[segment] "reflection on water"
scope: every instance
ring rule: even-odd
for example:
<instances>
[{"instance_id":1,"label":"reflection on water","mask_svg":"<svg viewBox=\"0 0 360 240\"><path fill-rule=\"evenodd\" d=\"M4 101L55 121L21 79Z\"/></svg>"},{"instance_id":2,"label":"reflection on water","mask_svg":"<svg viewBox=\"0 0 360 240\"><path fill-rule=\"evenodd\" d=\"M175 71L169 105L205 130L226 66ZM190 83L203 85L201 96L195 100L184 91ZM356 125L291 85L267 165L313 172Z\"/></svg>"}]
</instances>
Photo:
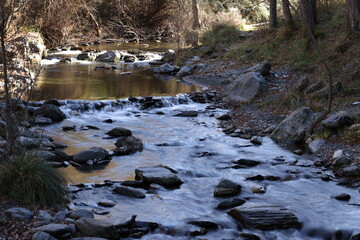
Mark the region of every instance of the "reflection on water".
<instances>
[{"instance_id":1,"label":"reflection on water","mask_svg":"<svg viewBox=\"0 0 360 240\"><path fill-rule=\"evenodd\" d=\"M105 99L124 98L130 96L174 96L180 93L184 93L197 90L197 87L190 85L186 85L178 81L172 77L168 79L143 69L138 69L128 75L121 75L122 70L94 70L95 64L88 64L86 65L78 63L66 64L58 63L60 64L48 65L41 75L37 86L34 91L32 100L61 99Z\"/></svg>"},{"instance_id":2,"label":"reflection on water","mask_svg":"<svg viewBox=\"0 0 360 240\"><path fill-rule=\"evenodd\" d=\"M171 75L163 75L155 74L151 71L146 69L150 66L144 62L140 62L134 63L141 66L134 67L134 64L114 63L109 64L112 66L117 66L117 70L111 69L110 70L100 69L96 70L94 67L105 64L100 62L95 62L77 61L70 63L61 63L55 60L52 64L46 65L40 76L32 95L32 100L61 99L104 99L125 98L129 96L174 96L178 94L198 90L198 88L192 85L187 85L179 81ZM143 46L143 43L119 43L117 44L111 44L93 45L85 48L87 49L106 50L122 50L139 49L145 51L162 51L171 47L173 44L159 43L149 43L149 47ZM52 57L71 57L75 58L79 52L68 52L64 54L60 52L52 55ZM131 74L124 74L124 72L131 72Z\"/></svg>"}]
</instances>

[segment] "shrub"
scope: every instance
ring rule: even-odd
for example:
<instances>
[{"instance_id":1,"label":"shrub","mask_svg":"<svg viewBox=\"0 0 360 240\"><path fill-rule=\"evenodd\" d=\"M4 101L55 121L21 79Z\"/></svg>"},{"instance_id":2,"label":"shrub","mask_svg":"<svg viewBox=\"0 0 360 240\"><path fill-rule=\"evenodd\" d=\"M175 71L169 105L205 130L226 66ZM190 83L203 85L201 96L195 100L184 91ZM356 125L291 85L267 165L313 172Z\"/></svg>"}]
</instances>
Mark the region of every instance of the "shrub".
<instances>
[{"instance_id":1,"label":"shrub","mask_svg":"<svg viewBox=\"0 0 360 240\"><path fill-rule=\"evenodd\" d=\"M238 41L239 40L241 36L241 32L239 28L235 25L234 25L230 23L224 22L222 23L218 23L214 24L211 28L203 33L201 37L201 41L203 45L207 45L214 46L218 44L228 44L228 45Z\"/></svg>"},{"instance_id":2,"label":"shrub","mask_svg":"<svg viewBox=\"0 0 360 240\"><path fill-rule=\"evenodd\" d=\"M15 155L9 159L2 161L0 165L0 194L5 195L28 204L33 204L41 206L52 207L65 204L67 201L67 194L68 190L67 188L66 179L60 171L54 168L46 162L33 155L21 154L19 155Z\"/></svg>"}]
</instances>

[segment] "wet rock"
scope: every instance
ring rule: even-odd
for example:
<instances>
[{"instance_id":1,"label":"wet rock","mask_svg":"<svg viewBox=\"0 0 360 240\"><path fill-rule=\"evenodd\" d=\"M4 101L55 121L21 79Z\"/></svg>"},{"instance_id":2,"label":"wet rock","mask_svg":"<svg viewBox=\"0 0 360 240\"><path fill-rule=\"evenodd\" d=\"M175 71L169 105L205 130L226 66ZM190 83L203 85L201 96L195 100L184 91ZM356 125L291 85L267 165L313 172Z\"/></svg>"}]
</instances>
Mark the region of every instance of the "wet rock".
<instances>
[{"instance_id":1,"label":"wet rock","mask_svg":"<svg viewBox=\"0 0 360 240\"><path fill-rule=\"evenodd\" d=\"M262 139L261 138L257 136L253 136L250 140L250 142L256 145L262 145Z\"/></svg>"},{"instance_id":2,"label":"wet rock","mask_svg":"<svg viewBox=\"0 0 360 240\"><path fill-rule=\"evenodd\" d=\"M356 177L360 175L360 166L356 165L352 165L352 166L345 167L343 170L343 176L348 177Z\"/></svg>"},{"instance_id":3,"label":"wet rock","mask_svg":"<svg viewBox=\"0 0 360 240\"><path fill-rule=\"evenodd\" d=\"M52 99L45 101L44 104L49 104L54 105L58 107L62 106L64 104L60 103L57 99Z\"/></svg>"},{"instance_id":4,"label":"wet rock","mask_svg":"<svg viewBox=\"0 0 360 240\"><path fill-rule=\"evenodd\" d=\"M99 204L97 205L104 207L110 208L115 206L117 204L115 202L109 201L101 201L97 203Z\"/></svg>"},{"instance_id":5,"label":"wet rock","mask_svg":"<svg viewBox=\"0 0 360 240\"><path fill-rule=\"evenodd\" d=\"M270 73L271 67L272 67L270 62L268 61L264 61L264 62L257 64L256 65L252 67L245 71L248 72L255 72L259 73L264 76L268 75Z\"/></svg>"},{"instance_id":6,"label":"wet rock","mask_svg":"<svg viewBox=\"0 0 360 240\"><path fill-rule=\"evenodd\" d=\"M66 119L66 115L56 106L51 104L48 104L44 105L37 110L36 109L35 115L39 116L40 115L44 117L49 118L54 122L59 122L65 119Z\"/></svg>"},{"instance_id":7,"label":"wet rock","mask_svg":"<svg viewBox=\"0 0 360 240\"><path fill-rule=\"evenodd\" d=\"M205 228L195 228L193 227L189 229L189 233L188 234L193 237L206 235L208 232L209 231Z\"/></svg>"},{"instance_id":8,"label":"wet rock","mask_svg":"<svg viewBox=\"0 0 360 240\"><path fill-rule=\"evenodd\" d=\"M183 77L193 74L196 67L197 66L185 66L183 67L182 67L178 73L175 75L178 77Z\"/></svg>"},{"instance_id":9,"label":"wet rock","mask_svg":"<svg viewBox=\"0 0 360 240\"><path fill-rule=\"evenodd\" d=\"M323 125L328 128L336 130L339 129L343 128L350 125L354 122L355 118L349 113L345 111L342 111L335 113L326 118L323 122Z\"/></svg>"},{"instance_id":10,"label":"wet rock","mask_svg":"<svg viewBox=\"0 0 360 240\"><path fill-rule=\"evenodd\" d=\"M37 116L34 121L34 124L39 125L47 125L52 124L52 120L49 118L38 116Z\"/></svg>"},{"instance_id":11,"label":"wet rock","mask_svg":"<svg viewBox=\"0 0 360 240\"><path fill-rule=\"evenodd\" d=\"M228 114L224 114L222 115L221 115L215 119L219 120L225 120L226 121L231 119L230 115Z\"/></svg>"},{"instance_id":12,"label":"wet rock","mask_svg":"<svg viewBox=\"0 0 360 240\"><path fill-rule=\"evenodd\" d=\"M49 234L52 236L57 238L62 236L65 234L70 233L71 235L71 229L68 225L64 224L60 224L50 223L52 224L45 225L37 228L33 228L32 231L35 232L44 232Z\"/></svg>"},{"instance_id":13,"label":"wet rock","mask_svg":"<svg viewBox=\"0 0 360 240\"><path fill-rule=\"evenodd\" d=\"M342 150L336 150L333 156L333 160L332 165L334 166L338 166L347 165L351 163L352 161L352 159Z\"/></svg>"},{"instance_id":14,"label":"wet rock","mask_svg":"<svg viewBox=\"0 0 360 240\"><path fill-rule=\"evenodd\" d=\"M19 207L12 207L14 208L10 208L5 211L5 215L15 220L26 222L30 222L34 217L34 213L28 209Z\"/></svg>"},{"instance_id":15,"label":"wet rock","mask_svg":"<svg viewBox=\"0 0 360 240\"><path fill-rule=\"evenodd\" d=\"M126 155L134 153L140 151L140 153L143 149L143 143L141 139L133 136L128 136L126 137L122 137L118 138L115 144L117 148L117 149L114 150L114 154L117 155Z\"/></svg>"},{"instance_id":16,"label":"wet rock","mask_svg":"<svg viewBox=\"0 0 360 240\"><path fill-rule=\"evenodd\" d=\"M178 188L183 183L174 173L174 172L164 167L142 167L144 168L139 168L135 170L135 179L143 182L147 184L151 184L153 183L161 185L167 188Z\"/></svg>"},{"instance_id":17,"label":"wet rock","mask_svg":"<svg viewBox=\"0 0 360 240\"><path fill-rule=\"evenodd\" d=\"M57 159L59 159L61 161L72 161L73 159L74 158L70 155L69 155L62 150L58 149L57 150L56 148L55 153L57 157Z\"/></svg>"},{"instance_id":18,"label":"wet rock","mask_svg":"<svg viewBox=\"0 0 360 240\"><path fill-rule=\"evenodd\" d=\"M115 121L111 119L107 119L102 122L107 123L113 123Z\"/></svg>"},{"instance_id":19,"label":"wet rock","mask_svg":"<svg viewBox=\"0 0 360 240\"><path fill-rule=\"evenodd\" d=\"M69 217L76 220L82 218L94 218L94 216L93 212L87 209L74 209L76 210L72 210Z\"/></svg>"},{"instance_id":20,"label":"wet rock","mask_svg":"<svg viewBox=\"0 0 360 240\"><path fill-rule=\"evenodd\" d=\"M216 187L214 191L214 196L217 197L230 197L238 195L241 191L241 186L238 184L226 179L222 179L218 185Z\"/></svg>"},{"instance_id":21,"label":"wet rock","mask_svg":"<svg viewBox=\"0 0 360 240\"><path fill-rule=\"evenodd\" d=\"M273 139L282 141L295 142L299 142L303 140L305 136L306 130L310 125L314 118L314 115L310 109L306 107L304 108L300 108L290 114L286 119L281 122L278 126L272 133L270 136Z\"/></svg>"},{"instance_id":22,"label":"wet rock","mask_svg":"<svg viewBox=\"0 0 360 240\"><path fill-rule=\"evenodd\" d=\"M83 164L90 160L96 162L105 160L109 159L109 154L105 149L98 147L94 147L89 150L85 150L81 151L73 156L73 162Z\"/></svg>"},{"instance_id":23,"label":"wet rock","mask_svg":"<svg viewBox=\"0 0 360 240\"><path fill-rule=\"evenodd\" d=\"M82 218L78 220L77 220L75 224L79 231L85 235L88 236L100 237L105 238L112 240L118 239L120 237L119 236L115 228L112 224L102 221L90 218Z\"/></svg>"},{"instance_id":24,"label":"wet rock","mask_svg":"<svg viewBox=\"0 0 360 240\"><path fill-rule=\"evenodd\" d=\"M82 61L86 60L90 60L95 58L95 54L91 52L85 52L80 54L77 56L78 61L79 60L83 60Z\"/></svg>"},{"instance_id":25,"label":"wet rock","mask_svg":"<svg viewBox=\"0 0 360 240\"><path fill-rule=\"evenodd\" d=\"M251 191L255 194L264 194L266 191L266 187L261 185L255 184L253 184L251 188Z\"/></svg>"},{"instance_id":26,"label":"wet rock","mask_svg":"<svg viewBox=\"0 0 360 240\"><path fill-rule=\"evenodd\" d=\"M69 211L61 211L57 213L56 213L53 219L54 224L55 223L59 223L69 216L71 212Z\"/></svg>"},{"instance_id":27,"label":"wet rock","mask_svg":"<svg viewBox=\"0 0 360 240\"><path fill-rule=\"evenodd\" d=\"M302 155L304 153L303 150L299 149L296 149L296 151L295 149L293 153L297 155Z\"/></svg>"},{"instance_id":28,"label":"wet rock","mask_svg":"<svg viewBox=\"0 0 360 240\"><path fill-rule=\"evenodd\" d=\"M125 55L123 59L125 63L126 61L127 63L131 62L135 62L136 61L136 57L131 55L126 55L126 57Z\"/></svg>"},{"instance_id":29,"label":"wet rock","mask_svg":"<svg viewBox=\"0 0 360 240\"><path fill-rule=\"evenodd\" d=\"M78 237L76 238L72 238L69 240L109 240L105 238L91 237Z\"/></svg>"},{"instance_id":30,"label":"wet rock","mask_svg":"<svg viewBox=\"0 0 360 240\"><path fill-rule=\"evenodd\" d=\"M226 200L221 202L217 205L216 209L223 210L224 210L236 207L243 205L246 201L244 199L238 198L234 198L230 200Z\"/></svg>"},{"instance_id":31,"label":"wet rock","mask_svg":"<svg viewBox=\"0 0 360 240\"><path fill-rule=\"evenodd\" d=\"M56 240L58 239L54 237L47 233L39 231L40 232L36 232L34 235L33 233L32 240Z\"/></svg>"},{"instance_id":32,"label":"wet rock","mask_svg":"<svg viewBox=\"0 0 360 240\"><path fill-rule=\"evenodd\" d=\"M247 228L253 228L263 230L274 230L281 229L296 228L300 227L300 223L295 215L285 208L277 206L267 205L254 205L252 206L242 206L231 210L227 213L237 220Z\"/></svg>"},{"instance_id":33,"label":"wet rock","mask_svg":"<svg viewBox=\"0 0 360 240\"><path fill-rule=\"evenodd\" d=\"M144 193L138 190L127 187L119 186L116 187L112 190L117 194L133 198L137 198L141 199L146 197Z\"/></svg>"},{"instance_id":34,"label":"wet rock","mask_svg":"<svg viewBox=\"0 0 360 240\"><path fill-rule=\"evenodd\" d=\"M349 201L351 197L349 194L345 193L340 193L342 194L339 194L331 196L331 198L333 198L340 201Z\"/></svg>"},{"instance_id":35,"label":"wet rock","mask_svg":"<svg viewBox=\"0 0 360 240\"><path fill-rule=\"evenodd\" d=\"M267 81L263 78L261 74L255 72L251 72L242 75L235 80L226 87L223 92L223 97L224 101L229 102L246 102L251 100L257 96L261 92L267 90Z\"/></svg>"},{"instance_id":36,"label":"wet rock","mask_svg":"<svg viewBox=\"0 0 360 240\"><path fill-rule=\"evenodd\" d=\"M96 57L96 61L103 62L114 62L119 60L121 56L115 52L113 51L108 51L108 52L101 54L100 55Z\"/></svg>"},{"instance_id":37,"label":"wet rock","mask_svg":"<svg viewBox=\"0 0 360 240\"><path fill-rule=\"evenodd\" d=\"M119 127L115 127L117 128L114 128L108 132L105 134L107 134L113 137L120 137L127 136L131 136L132 134L131 130L125 128Z\"/></svg>"},{"instance_id":38,"label":"wet rock","mask_svg":"<svg viewBox=\"0 0 360 240\"><path fill-rule=\"evenodd\" d=\"M360 230L358 229L356 230L354 230L351 235L349 240L360 240Z\"/></svg>"},{"instance_id":39,"label":"wet rock","mask_svg":"<svg viewBox=\"0 0 360 240\"><path fill-rule=\"evenodd\" d=\"M210 221L192 220L194 221L189 221L188 224L189 224L203 228L210 230L214 230L218 229L218 224L215 223Z\"/></svg>"},{"instance_id":40,"label":"wet rock","mask_svg":"<svg viewBox=\"0 0 360 240\"><path fill-rule=\"evenodd\" d=\"M172 73L175 69L174 66L170 65L169 63L165 63L165 64L159 66L158 68L158 72L164 74L168 74Z\"/></svg>"},{"instance_id":41,"label":"wet rock","mask_svg":"<svg viewBox=\"0 0 360 240\"><path fill-rule=\"evenodd\" d=\"M240 240L261 240L261 238L254 234L246 233L241 233L239 234Z\"/></svg>"},{"instance_id":42,"label":"wet rock","mask_svg":"<svg viewBox=\"0 0 360 240\"><path fill-rule=\"evenodd\" d=\"M182 117L196 117L198 116L198 112L196 111L182 111L182 112L175 115L173 116Z\"/></svg>"},{"instance_id":43,"label":"wet rock","mask_svg":"<svg viewBox=\"0 0 360 240\"><path fill-rule=\"evenodd\" d=\"M308 146L311 152L314 153L315 153L326 143L325 140L319 139L315 139L317 140L312 141Z\"/></svg>"},{"instance_id":44,"label":"wet rock","mask_svg":"<svg viewBox=\"0 0 360 240\"><path fill-rule=\"evenodd\" d=\"M256 166L261 163L260 161L248 159L238 159L240 160L232 161L232 163L245 167L252 167Z\"/></svg>"},{"instance_id":45,"label":"wet rock","mask_svg":"<svg viewBox=\"0 0 360 240\"><path fill-rule=\"evenodd\" d=\"M64 143L56 141L54 141L53 144L54 148L59 149L67 148L67 145Z\"/></svg>"},{"instance_id":46,"label":"wet rock","mask_svg":"<svg viewBox=\"0 0 360 240\"><path fill-rule=\"evenodd\" d=\"M63 131L76 131L76 126L74 125L72 126L64 126L62 127Z\"/></svg>"}]
</instances>

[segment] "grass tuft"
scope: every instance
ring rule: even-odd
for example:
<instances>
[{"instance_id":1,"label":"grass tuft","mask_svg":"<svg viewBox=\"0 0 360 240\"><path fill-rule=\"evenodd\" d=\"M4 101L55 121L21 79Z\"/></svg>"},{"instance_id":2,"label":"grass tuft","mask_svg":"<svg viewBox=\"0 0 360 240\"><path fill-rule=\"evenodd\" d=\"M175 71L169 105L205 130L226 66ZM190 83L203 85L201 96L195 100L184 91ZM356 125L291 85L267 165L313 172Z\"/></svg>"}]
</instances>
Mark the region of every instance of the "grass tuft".
<instances>
[{"instance_id":1,"label":"grass tuft","mask_svg":"<svg viewBox=\"0 0 360 240\"><path fill-rule=\"evenodd\" d=\"M45 207L54 207L58 205L62 205L66 203L68 190L67 188L66 179L60 171L52 167L46 162L33 155L23 154L16 155L7 160L3 160L0 165L0 194L4 195L28 204L33 204Z\"/></svg>"}]
</instances>

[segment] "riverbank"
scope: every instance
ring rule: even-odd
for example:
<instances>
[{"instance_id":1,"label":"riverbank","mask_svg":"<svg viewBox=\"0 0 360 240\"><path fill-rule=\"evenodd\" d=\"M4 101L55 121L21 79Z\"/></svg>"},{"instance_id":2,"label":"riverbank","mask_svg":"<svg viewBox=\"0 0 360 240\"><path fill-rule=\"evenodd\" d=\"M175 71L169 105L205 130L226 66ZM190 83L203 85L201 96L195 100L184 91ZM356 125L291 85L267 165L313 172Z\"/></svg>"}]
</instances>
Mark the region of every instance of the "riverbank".
<instances>
[{"instance_id":1,"label":"riverbank","mask_svg":"<svg viewBox=\"0 0 360 240\"><path fill-rule=\"evenodd\" d=\"M269 136L276 127L290 114L295 110L294 105L301 106L302 103L301 95L295 92L305 75L304 73L294 70L289 66L279 65L272 68L269 74L264 76L267 81L269 86L268 90L259 94L255 99L241 103L226 102L230 112L230 117L220 123L225 132L231 129L242 133L241 136L248 138L258 135L263 136ZM354 118L352 125L342 126L335 131L324 128L321 124L313 136L312 140L321 139L325 141L314 150L312 150L306 145L292 146L297 153L304 152L313 154L321 159L322 165L328 167L333 170L336 176L342 179L342 184L355 188L359 187L358 181L360 177L358 170L358 164L360 160L360 146L357 141L358 137L357 126L358 120L360 116L360 108L356 101L356 96L347 97L346 91L341 91L337 94L332 113L343 111L350 113ZM194 74L183 78L183 80L211 89L218 90L220 94L224 96L223 90L240 76L255 67L250 65L244 66L234 61L228 60L223 56L228 53L224 52L215 54L216 57L195 57L199 61L193 61L194 57L191 57L187 60L186 64L197 64L204 65L203 68L196 70ZM350 160L344 165L333 166L334 154L337 150L342 150ZM314 100L313 107L318 110L316 101L322 102L321 98L320 100ZM347 166L351 166L350 170L344 170ZM299 102L294 104L294 99ZM345 85L342 89L346 89Z\"/></svg>"}]
</instances>

